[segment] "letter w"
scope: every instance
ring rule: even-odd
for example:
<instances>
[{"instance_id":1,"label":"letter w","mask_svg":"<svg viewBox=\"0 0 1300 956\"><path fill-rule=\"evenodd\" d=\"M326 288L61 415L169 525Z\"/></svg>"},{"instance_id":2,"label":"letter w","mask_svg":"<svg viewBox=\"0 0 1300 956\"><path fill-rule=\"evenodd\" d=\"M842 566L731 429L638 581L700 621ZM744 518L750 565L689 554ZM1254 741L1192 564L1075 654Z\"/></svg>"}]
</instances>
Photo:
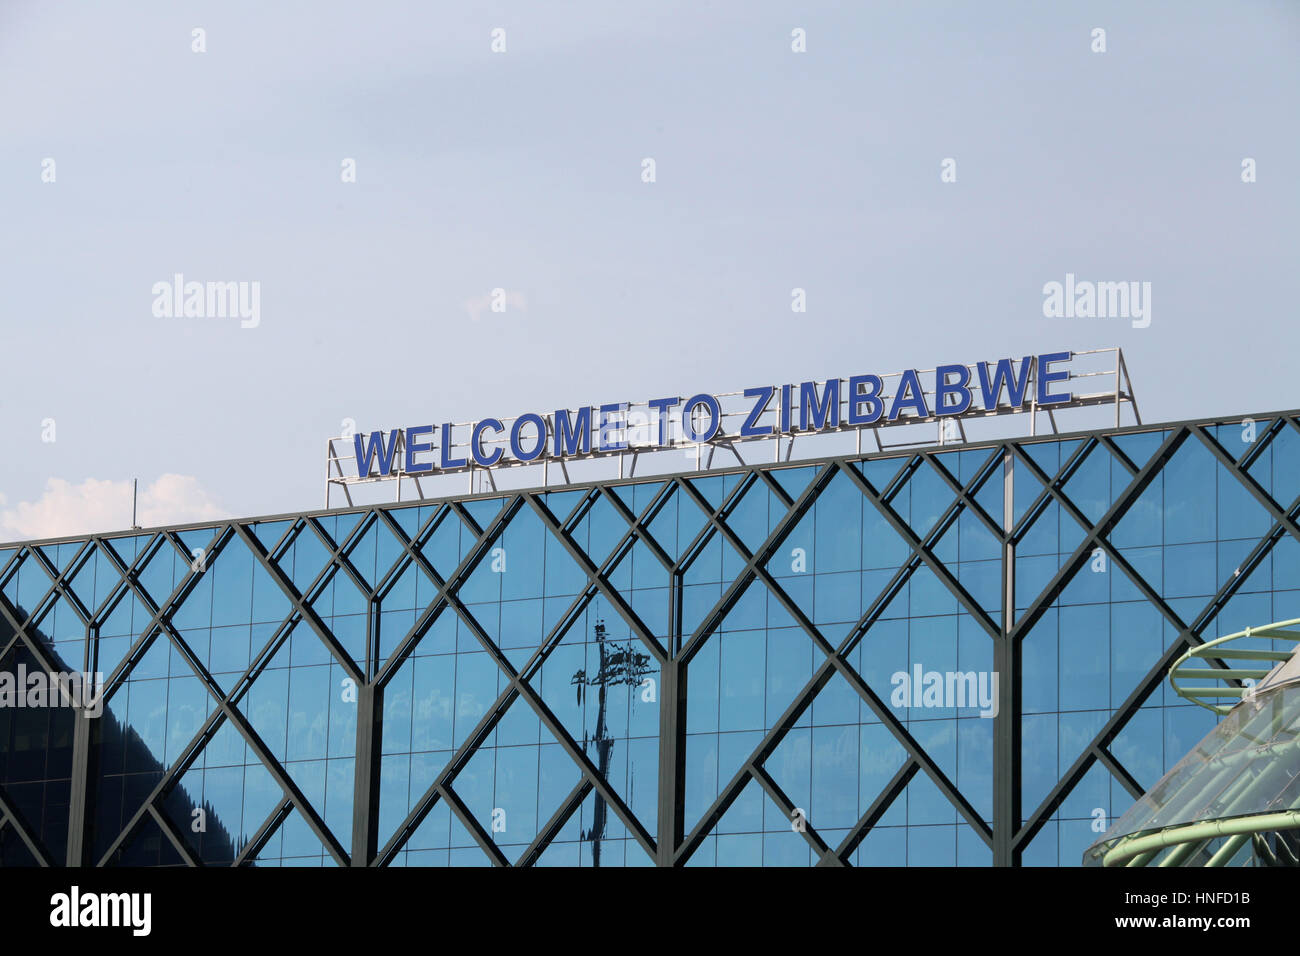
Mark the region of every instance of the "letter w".
<instances>
[{"instance_id":1,"label":"letter w","mask_svg":"<svg viewBox=\"0 0 1300 956\"><path fill-rule=\"evenodd\" d=\"M1002 359L997 362L995 371L990 382L988 362L979 363L977 367L984 404L984 408L991 411L997 408L1004 385L1007 389L1010 406L1015 409L1023 404L1028 381L1028 375L1031 364L1031 356L1026 356L1021 360L1020 373L1018 380L1013 375L1011 359Z\"/></svg>"},{"instance_id":2,"label":"letter w","mask_svg":"<svg viewBox=\"0 0 1300 956\"><path fill-rule=\"evenodd\" d=\"M354 435L354 442L358 477L370 477L372 462L377 456L379 465L379 476L386 476L390 475L393 458L398 444L399 429L393 429L390 433L387 446L385 446L382 430L370 433L368 445L365 444L361 434Z\"/></svg>"}]
</instances>

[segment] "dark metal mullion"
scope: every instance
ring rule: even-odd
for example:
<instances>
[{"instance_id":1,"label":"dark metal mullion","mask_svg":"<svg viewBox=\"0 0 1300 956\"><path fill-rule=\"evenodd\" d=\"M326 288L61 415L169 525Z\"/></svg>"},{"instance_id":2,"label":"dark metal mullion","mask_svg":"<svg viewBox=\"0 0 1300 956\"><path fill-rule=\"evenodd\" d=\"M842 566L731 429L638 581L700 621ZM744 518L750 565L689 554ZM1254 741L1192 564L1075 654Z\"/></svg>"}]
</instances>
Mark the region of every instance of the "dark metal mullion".
<instances>
[{"instance_id":1,"label":"dark metal mullion","mask_svg":"<svg viewBox=\"0 0 1300 956\"><path fill-rule=\"evenodd\" d=\"M220 728L224 713L218 706L205 719L199 729L182 750L176 760L164 770L160 778L126 823L120 830L110 846L95 865L102 866L128 841L158 799L168 792L191 767L203 749Z\"/></svg>"},{"instance_id":2,"label":"dark metal mullion","mask_svg":"<svg viewBox=\"0 0 1300 956\"><path fill-rule=\"evenodd\" d=\"M56 593L56 600L51 603L50 610L57 606L57 597L64 597L87 625L94 617L70 587L70 579L75 576L89 559L93 543L88 540L69 562L65 571L60 571L38 547L29 550L53 581L51 587L42 598L41 602L47 600L51 593Z\"/></svg>"},{"instance_id":3,"label":"dark metal mullion","mask_svg":"<svg viewBox=\"0 0 1300 956\"><path fill-rule=\"evenodd\" d=\"M29 832L29 825L16 806L11 804L5 794L4 790L0 787L0 819L7 821L9 827L15 831L28 850L41 867L48 867L52 865L47 851L40 840Z\"/></svg>"},{"instance_id":4,"label":"dark metal mullion","mask_svg":"<svg viewBox=\"0 0 1300 956\"><path fill-rule=\"evenodd\" d=\"M1100 435L1097 440L1106 447L1113 457L1117 459L1128 472L1130 476L1135 475L1139 470L1138 466L1118 444L1111 436Z\"/></svg>"},{"instance_id":5,"label":"dark metal mullion","mask_svg":"<svg viewBox=\"0 0 1300 956\"><path fill-rule=\"evenodd\" d=\"M828 660L859 694L882 722L944 795L950 801L971 827L988 845L992 845L992 835L988 825L928 753L916 741L907 729L885 705L861 676L838 655L834 655Z\"/></svg>"},{"instance_id":6,"label":"dark metal mullion","mask_svg":"<svg viewBox=\"0 0 1300 956\"><path fill-rule=\"evenodd\" d=\"M389 531L394 534L404 553L375 586L375 596L381 600L387 596L412 561L402 559L411 557L415 541L425 542L432 526L438 521L442 515L450 513L450 509L438 506L428 521L409 536L398 522L393 518L390 509L376 509L377 523L382 522Z\"/></svg>"},{"instance_id":7,"label":"dark metal mullion","mask_svg":"<svg viewBox=\"0 0 1300 956\"><path fill-rule=\"evenodd\" d=\"M269 663L275 651L288 637L295 623L292 613L280 626L270 640L233 686L229 695L224 694L205 670L206 679L205 683L211 695L215 687L218 706L207 717L198 731L156 785L137 812L120 832L109 853L115 852L135 828L145 809L154 804L158 797L182 776L190 768L200 752L216 734L227 715L221 704L228 703L233 707Z\"/></svg>"},{"instance_id":8,"label":"dark metal mullion","mask_svg":"<svg viewBox=\"0 0 1300 956\"><path fill-rule=\"evenodd\" d=\"M1191 632L1189 626L1145 580L1124 556L1108 539L1101 536L1098 530L1081 510L1058 488L1052 487L1050 491L1055 502L1084 529L1084 536L1076 554L1073 572L1061 584L1062 592L1073 579L1094 550L1100 549L1132 582L1145 599L1159 610L1163 617L1183 636ZM1066 569L1068 565L1062 564L1061 569Z\"/></svg>"},{"instance_id":9,"label":"dark metal mullion","mask_svg":"<svg viewBox=\"0 0 1300 956\"><path fill-rule=\"evenodd\" d=\"M1114 755L1105 747L1094 747L1096 759L1125 787L1135 801L1142 797L1145 790Z\"/></svg>"},{"instance_id":10,"label":"dark metal mullion","mask_svg":"<svg viewBox=\"0 0 1300 956\"><path fill-rule=\"evenodd\" d=\"M1096 757L1093 749L1107 747L1166 676L1167 670L1192 642L1200 640L1199 632L1216 612L1237 590L1245 580L1244 576L1229 580L1164 653L1136 686L1122 705L1113 711L1106 723L1025 823L1014 838L1017 848L1032 840L1050 815L1085 774ZM1275 540L1271 536L1279 530L1276 526L1256 548L1257 564Z\"/></svg>"},{"instance_id":11,"label":"dark metal mullion","mask_svg":"<svg viewBox=\"0 0 1300 956\"><path fill-rule=\"evenodd\" d=\"M1108 533L1118 524L1160 471L1165 461L1175 453L1188 434L1182 427L1170 430L1165 440L1138 474L1133 479L1093 528L1097 537ZM1070 575L1066 573L1072 564L1088 553L1083 547L1092 540L1086 535L1083 543L1077 547L1071 558L1067 560L1011 628L1011 636L1021 638L1030 631L1045 612L1049 609ZM1018 543L1020 536L1018 532L1012 531L1013 543ZM1045 488L1040 501L1046 502L1050 495ZM1009 444L1015 453L1020 453L1017 445Z\"/></svg>"},{"instance_id":12,"label":"dark metal mullion","mask_svg":"<svg viewBox=\"0 0 1300 956\"><path fill-rule=\"evenodd\" d=\"M667 572L671 572L675 564L654 539L645 525L619 498L608 489L603 489L605 498L610 502L612 506L629 525L637 540L645 544Z\"/></svg>"},{"instance_id":13,"label":"dark metal mullion","mask_svg":"<svg viewBox=\"0 0 1300 956\"><path fill-rule=\"evenodd\" d=\"M288 793L308 825L340 865L344 865L348 857L283 767L266 746L247 719L222 692L211 675L176 631L169 620L163 620L158 625L159 634L164 635L177 646L195 674L199 676L217 703L217 708L205 723L205 727L214 722L217 715L223 713L235 726L266 768ZM197 736L191 743L192 753L183 752L181 758L164 777L146 802L146 806L151 805L167 784L180 776L197 755L199 749ZM111 850L101 859L101 864L111 857ZM113 850L123 841L120 834ZM246 534L246 528L235 526Z\"/></svg>"},{"instance_id":14,"label":"dark metal mullion","mask_svg":"<svg viewBox=\"0 0 1300 956\"><path fill-rule=\"evenodd\" d=\"M478 822L460 798L451 787L443 786L438 789L444 801L483 850L492 860L495 865L505 867L511 865L501 850Z\"/></svg>"},{"instance_id":15,"label":"dark metal mullion","mask_svg":"<svg viewBox=\"0 0 1300 956\"><path fill-rule=\"evenodd\" d=\"M912 553L897 569L884 589L872 599L872 603L849 631L846 637L835 650L846 658L866 636L884 611L923 563L919 554Z\"/></svg>"},{"instance_id":16,"label":"dark metal mullion","mask_svg":"<svg viewBox=\"0 0 1300 956\"><path fill-rule=\"evenodd\" d=\"M1287 428L1287 420L1284 416L1272 420L1264 431L1262 440L1258 438L1236 463L1243 471L1248 471L1262 455L1272 444L1274 439Z\"/></svg>"},{"instance_id":17,"label":"dark metal mullion","mask_svg":"<svg viewBox=\"0 0 1300 956\"><path fill-rule=\"evenodd\" d=\"M127 582L128 575L138 576L144 565L153 555L153 541L161 535L155 534L144 548L140 549L129 566L122 559L111 546L109 539L93 537L98 552L106 555L108 563L120 575L121 580L109 588L109 592L92 615L91 620L97 624L102 624L104 620L130 592Z\"/></svg>"},{"instance_id":18,"label":"dark metal mullion","mask_svg":"<svg viewBox=\"0 0 1300 956\"><path fill-rule=\"evenodd\" d=\"M763 767L755 764L747 767L753 778L767 795L783 812L787 818L793 822L794 811L799 809L789 797ZM802 829L798 830L823 861L829 855L833 855L833 851L822 838L808 818L804 816Z\"/></svg>"},{"instance_id":19,"label":"dark metal mullion","mask_svg":"<svg viewBox=\"0 0 1300 956\"><path fill-rule=\"evenodd\" d=\"M749 473L755 477L753 484L763 483L772 494L776 495L787 510L793 505L794 500L789 494L772 475L770 470L764 469Z\"/></svg>"},{"instance_id":20,"label":"dark metal mullion","mask_svg":"<svg viewBox=\"0 0 1300 956\"><path fill-rule=\"evenodd\" d=\"M150 615L150 619L112 674L105 681L102 693L106 699L109 695L110 690L115 691L149 650L161 631L163 622L170 619L177 606L177 602L182 601L193 591L201 577L207 571L196 571L192 568L173 589L170 595L160 604L156 604L140 583L137 570L127 570L117 553L107 548L111 563L117 564L126 588L120 600L125 600L128 595L133 595ZM216 536L212 554L219 555L232 538L231 534L220 533ZM158 534L154 540L167 540L164 534ZM224 526L225 530L229 530L230 526Z\"/></svg>"},{"instance_id":21,"label":"dark metal mullion","mask_svg":"<svg viewBox=\"0 0 1300 956\"><path fill-rule=\"evenodd\" d=\"M255 859L278 828L293 810L293 802L287 799L282 802L268 816L246 845L240 850L231 864L232 867L241 867L251 858Z\"/></svg>"},{"instance_id":22,"label":"dark metal mullion","mask_svg":"<svg viewBox=\"0 0 1300 956\"><path fill-rule=\"evenodd\" d=\"M327 549L332 552L329 563L346 571L359 591L368 597L372 595L371 587L351 562L347 553L358 545L371 526L378 524L373 509L363 517L346 537L343 542L336 543L320 524L318 518L310 517L305 520L305 527L310 527Z\"/></svg>"},{"instance_id":23,"label":"dark metal mullion","mask_svg":"<svg viewBox=\"0 0 1300 956\"><path fill-rule=\"evenodd\" d=\"M377 852L374 859L377 865L386 866L420 827L442 794L444 787L449 786L490 735L518 695L517 687L511 682L497 697L433 781L386 842Z\"/></svg>"},{"instance_id":24,"label":"dark metal mullion","mask_svg":"<svg viewBox=\"0 0 1300 956\"><path fill-rule=\"evenodd\" d=\"M1189 426L1190 430L1238 480L1263 507L1276 524L1280 524L1300 543L1300 528L1279 506L1250 473L1236 464L1221 446L1210 437L1201 426Z\"/></svg>"},{"instance_id":25,"label":"dark metal mullion","mask_svg":"<svg viewBox=\"0 0 1300 956\"><path fill-rule=\"evenodd\" d=\"M825 655L833 654L835 649L819 630L762 565L751 565L753 574L757 580L763 584ZM739 550L742 556L752 563L753 556L744 551L744 545L723 520L715 517L711 520L716 529L731 546ZM698 489L690 488L687 492L692 495L699 495Z\"/></svg>"},{"instance_id":26,"label":"dark metal mullion","mask_svg":"<svg viewBox=\"0 0 1300 956\"><path fill-rule=\"evenodd\" d=\"M616 610L641 642L646 645L660 663L666 659L667 652L632 608L610 584L607 578L585 553L573 540L570 533L561 528L535 495L528 493L523 496L525 500L542 519L543 523L561 544L580 569L598 588L601 594ZM634 538L630 529L621 541L629 542Z\"/></svg>"},{"instance_id":27,"label":"dark metal mullion","mask_svg":"<svg viewBox=\"0 0 1300 956\"><path fill-rule=\"evenodd\" d=\"M1188 625L1148 583L1107 538L1103 538L1089 520L1059 488L1051 487L1054 500L1085 530L1084 545L1093 545L1104 552L1110 559L1131 581L1144 598L1159 611L1169 624L1175 628L1181 641L1191 645L1203 643L1198 628ZM1062 590L1067 586L1088 559L1088 555L1094 548L1084 547L1069 579L1062 582ZM1266 548L1256 559L1253 553L1247 558L1252 570L1267 552ZM1206 659L1212 667L1224 668L1228 666L1219 658ZM1261 544L1269 538L1267 534ZM1036 467L1030 462L1030 467Z\"/></svg>"},{"instance_id":28,"label":"dark metal mullion","mask_svg":"<svg viewBox=\"0 0 1300 956\"><path fill-rule=\"evenodd\" d=\"M201 867L203 864L188 845L173 821L151 804L148 806L149 814L153 819L164 835L189 867Z\"/></svg>"},{"instance_id":29,"label":"dark metal mullion","mask_svg":"<svg viewBox=\"0 0 1300 956\"><path fill-rule=\"evenodd\" d=\"M932 548L926 542L932 540L937 542L957 520L963 507L959 500L955 500L949 508L938 520L924 539L917 536L903 519L897 515L892 506L874 491L864 477L851 468L841 463L840 470L849 475L914 554L918 555L935 576L957 599L967 613L983 627L986 632L995 639L1000 636L1000 629L954 575L934 556Z\"/></svg>"},{"instance_id":30,"label":"dark metal mullion","mask_svg":"<svg viewBox=\"0 0 1300 956\"><path fill-rule=\"evenodd\" d=\"M583 750L569 734L558 719L532 687L517 676L512 681L519 694L531 707L561 747L569 752L569 756L589 779L599 795L618 816L624 825L637 839L647 854L653 859L657 856L656 843L620 796L612 790Z\"/></svg>"},{"instance_id":31,"label":"dark metal mullion","mask_svg":"<svg viewBox=\"0 0 1300 956\"><path fill-rule=\"evenodd\" d=\"M755 572L758 565L766 563L786 539L788 535L806 515L813 504L837 472L834 464L825 464L810 482L796 502L792 504L764 542L754 551L713 608L704 616L694 632L685 642L679 655L683 662L688 662L703 645L757 576ZM749 553L747 548L741 554Z\"/></svg>"},{"instance_id":32,"label":"dark metal mullion","mask_svg":"<svg viewBox=\"0 0 1300 956\"><path fill-rule=\"evenodd\" d=\"M873 801L871 805L841 842L834 852L839 860L847 864L847 857L855 851L862 841L910 782L920 768L916 760L909 755L900 768Z\"/></svg>"},{"instance_id":33,"label":"dark metal mullion","mask_svg":"<svg viewBox=\"0 0 1300 956\"><path fill-rule=\"evenodd\" d=\"M950 473L939 458L939 454L952 454L953 452L939 453L925 452L921 453L938 473L941 479L955 495L957 500L964 508L972 511L1000 543L1005 539L1006 533L1000 522L994 521L976 499L975 495L992 476L997 468L998 460L997 449L993 449L993 453L977 470L971 481L964 485Z\"/></svg>"},{"instance_id":34,"label":"dark metal mullion","mask_svg":"<svg viewBox=\"0 0 1300 956\"><path fill-rule=\"evenodd\" d=\"M671 569L681 573L687 572L692 564L707 547L713 535L717 520L723 515L729 513L729 507L739 502L750 485L743 480L725 496L722 502L715 508L699 490L685 478L675 478L672 483L680 489L689 491L691 498L705 515L705 522L687 547L680 552L681 556Z\"/></svg>"},{"instance_id":35,"label":"dark metal mullion","mask_svg":"<svg viewBox=\"0 0 1300 956\"><path fill-rule=\"evenodd\" d=\"M774 724L726 784L719 789L718 795L693 828L672 854L673 864L677 865L688 859L711 832L718 821L738 798L752 776L750 768L761 765L781 744L790 731L833 675L833 665L828 659L818 669L803 689L798 692Z\"/></svg>"},{"instance_id":36,"label":"dark metal mullion","mask_svg":"<svg viewBox=\"0 0 1300 956\"><path fill-rule=\"evenodd\" d=\"M1019 445L1011 444L1017 457L1023 462L1031 462L1036 476L1040 476L1040 480L1043 487L1034 500L1014 525L1010 535L1017 544L1028 532L1041 515L1051 503L1052 491L1057 483L1064 484L1068 477L1073 475L1095 443L1084 440L1080 443L1054 476L1048 476Z\"/></svg>"},{"instance_id":37,"label":"dark metal mullion","mask_svg":"<svg viewBox=\"0 0 1300 956\"><path fill-rule=\"evenodd\" d=\"M572 815L580 806L592 789L591 781L583 776L544 825L538 831L533 840L521 855L515 865L521 867L533 866Z\"/></svg>"},{"instance_id":38,"label":"dark metal mullion","mask_svg":"<svg viewBox=\"0 0 1300 956\"><path fill-rule=\"evenodd\" d=\"M436 592L429 604L377 673L373 681L382 686L386 685L424 636L431 625L450 604L448 596L458 590L473 572L487 549L500 534L500 529L517 513L523 502L516 498L508 502L487 529L479 529L474 543L448 579L444 580L412 539L407 540L398 526L399 542L403 542L404 549L433 582ZM445 514L456 514L450 508Z\"/></svg>"},{"instance_id":39,"label":"dark metal mullion","mask_svg":"<svg viewBox=\"0 0 1300 956\"><path fill-rule=\"evenodd\" d=\"M293 611L312 628L347 675L359 685L367 681L350 656L304 596L299 593L291 580L269 557L260 543L243 525L234 524L235 532L246 544L263 567L289 600Z\"/></svg>"}]
</instances>

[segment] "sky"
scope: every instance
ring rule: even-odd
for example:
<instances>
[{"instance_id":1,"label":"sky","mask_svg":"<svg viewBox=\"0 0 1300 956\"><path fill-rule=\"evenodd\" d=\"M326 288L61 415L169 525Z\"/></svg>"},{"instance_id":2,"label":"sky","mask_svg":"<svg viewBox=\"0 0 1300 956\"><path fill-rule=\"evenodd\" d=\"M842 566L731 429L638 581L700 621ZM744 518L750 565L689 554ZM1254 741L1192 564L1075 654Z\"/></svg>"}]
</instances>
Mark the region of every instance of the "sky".
<instances>
[{"instance_id":1,"label":"sky","mask_svg":"<svg viewBox=\"0 0 1300 956\"><path fill-rule=\"evenodd\" d=\"M46 3L6 0L0 3L0 438L0 541L120 530L131 526L131 479L139 479L142 526L321 508L325 444L351 418L361 430L486 417L1056 351L1122 346L1147 422L1296 408L1296 258L1300 240L1300 2L703 2L220 2ZM1115 318L1044 316L1044 284L1078 280L1150 282L1149 326ZM175 277L258 285L257 319L159 315L157 285ZM792 312L793 288L805 289L806 313ZM493 289L505 290L505 312L488 308Z\"/></svg>"}]
</instances>

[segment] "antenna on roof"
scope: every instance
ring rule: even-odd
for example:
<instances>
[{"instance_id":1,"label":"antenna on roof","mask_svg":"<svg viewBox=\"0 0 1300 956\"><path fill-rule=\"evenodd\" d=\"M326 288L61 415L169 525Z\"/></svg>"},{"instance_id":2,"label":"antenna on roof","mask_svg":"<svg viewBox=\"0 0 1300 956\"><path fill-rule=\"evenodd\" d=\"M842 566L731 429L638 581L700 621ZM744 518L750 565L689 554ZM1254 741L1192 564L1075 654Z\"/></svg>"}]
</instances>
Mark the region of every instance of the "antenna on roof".
<instances>
[{"instance_id":1,"label":"antenna on roof","mask_svg":"<svg viewBox=\"0 0 1300 956\"><path fill-rule=\"evenodd\" d=\"M133 478L132 520L131 525L132 530L140 530L137 520L138 483L138 479Z\"/></svg>"}]
</instances>

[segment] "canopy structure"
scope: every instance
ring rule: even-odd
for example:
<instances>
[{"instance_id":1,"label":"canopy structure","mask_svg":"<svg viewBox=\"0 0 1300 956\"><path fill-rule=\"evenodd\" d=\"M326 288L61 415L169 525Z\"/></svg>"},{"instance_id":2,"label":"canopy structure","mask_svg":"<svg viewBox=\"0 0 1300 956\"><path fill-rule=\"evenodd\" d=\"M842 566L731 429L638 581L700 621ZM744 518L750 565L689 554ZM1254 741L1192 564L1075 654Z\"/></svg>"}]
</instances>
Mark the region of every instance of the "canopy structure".
<instances>
[{"instance_id":1,"label":"canopy structure","mask_svg":"<svg viewBox=\"0 0 1300 956\"><path fill-rule=\"evenodd\" d=\"M1083 855L1085 866L1300 866L1300 646L1300 618L1250 629L1202 644L1182 656L1170 669L1170 683L1180 696L1225 716L1220 723Z\"/></svg>"}]
</instances>

